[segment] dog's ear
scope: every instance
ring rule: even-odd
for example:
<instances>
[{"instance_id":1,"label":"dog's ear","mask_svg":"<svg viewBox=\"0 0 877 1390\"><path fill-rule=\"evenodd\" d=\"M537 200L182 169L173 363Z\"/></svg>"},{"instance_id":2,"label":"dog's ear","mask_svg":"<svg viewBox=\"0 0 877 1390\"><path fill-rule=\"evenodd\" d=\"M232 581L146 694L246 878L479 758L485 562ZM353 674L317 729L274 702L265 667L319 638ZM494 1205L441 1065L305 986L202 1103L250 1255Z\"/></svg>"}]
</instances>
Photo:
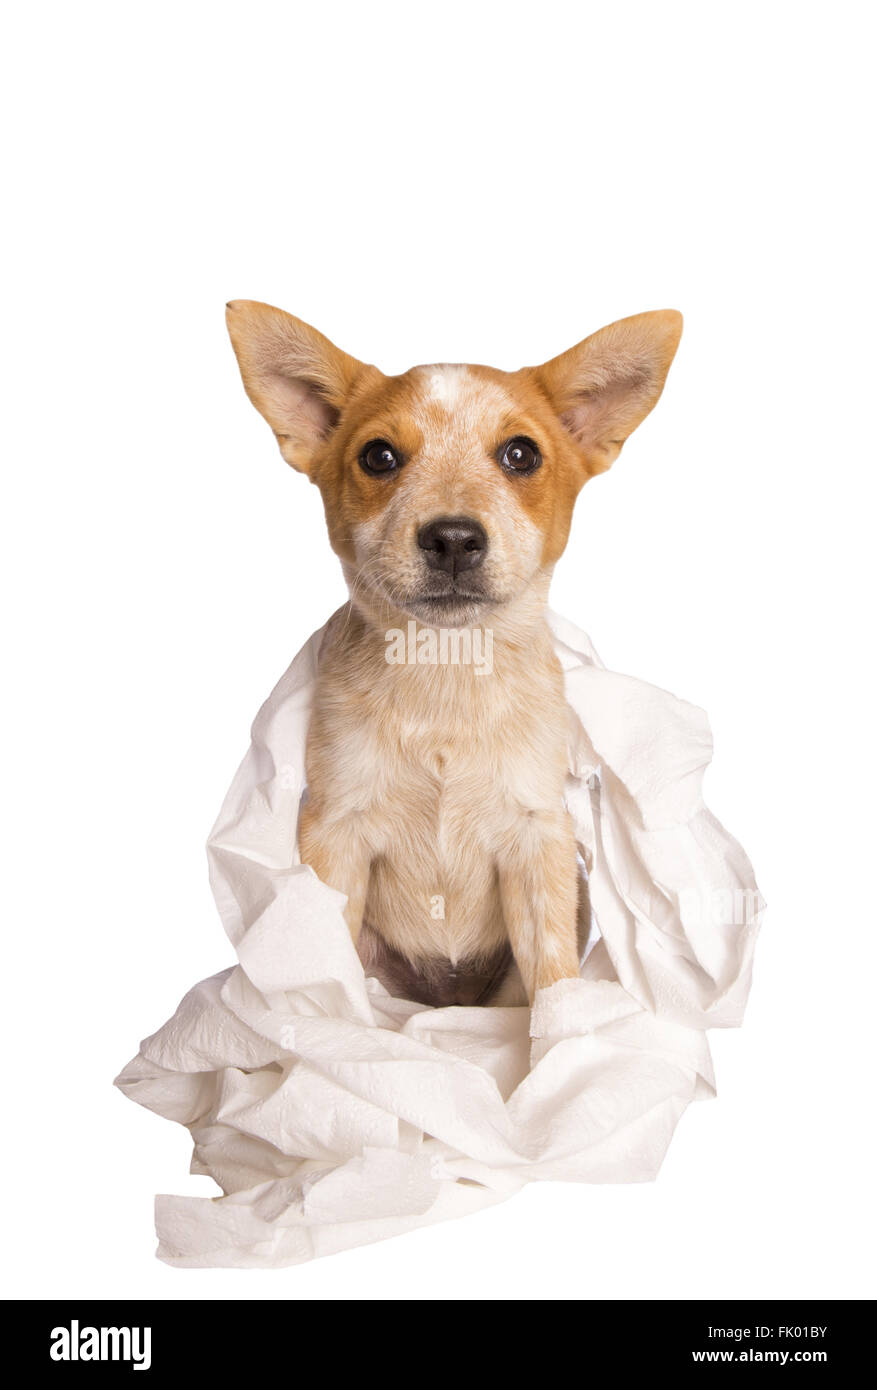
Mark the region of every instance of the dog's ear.
<instances>
[{"instance_id":1,"label":"dog's ear","mask_svg":"<svg viewBox=\"0 0 877 1390\"><path fill-rule=\"evenodd\" d=\"M562 421L582 449L589 476L609 469L627 438L657 403L682 333L682 315L673 310L649 312L626 318L605 327L561 355L532 370L547 393Z\"/></svg>"},{"instance_id":2,"label":"dog's ear","mask_svg":"<svg viewBox=\"0 0 877 1390\"><path fill-rule=\"evenodd\" d=\"M233 300L226 306L227 325L248 397L272 427L284 459L295 468L308 474L314 454L337 422L346 399L364 364L343 352L310 325L270 305L248 300Z\"/></svg>"}]
</instances>

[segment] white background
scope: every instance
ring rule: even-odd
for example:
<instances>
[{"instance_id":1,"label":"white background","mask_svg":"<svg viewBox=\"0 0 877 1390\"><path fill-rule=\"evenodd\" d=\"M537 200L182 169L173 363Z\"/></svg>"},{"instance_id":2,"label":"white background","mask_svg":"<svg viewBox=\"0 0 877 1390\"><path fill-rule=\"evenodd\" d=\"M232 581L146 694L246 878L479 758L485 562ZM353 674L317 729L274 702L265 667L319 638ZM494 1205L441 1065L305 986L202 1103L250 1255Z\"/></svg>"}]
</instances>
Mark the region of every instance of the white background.
<instances>
[{"instance_id":1,"label":"white background","mask_svg":"<svg viewBox=\"0 0 877 1390\"><path fill-rule=\"evenodd\" d=\"M873 225L869 225L869 8L863 4L386 4L83 4L21 5L6 28L3 84L8 157L1 343L7 392L3 566L8 625L4 725L4 1277L7 1295L385 1299L862 1297L874 1295L873 573ZM313 322L345 349L392 372L428 360L476 360L507 368L546 359L611 319L654 307L682 308L686 332L663 399L611 472L585 488L552 603L589 632L607 664L663 685L709 709L717 747L706 790L712 808L748 848L770 906L744 1031L714 1035L720 1099L687 1112L656 1185L634 1188L534 1185L508 1204L471 1218L283 1272L175 1271L153 1260L152 1193L214 1191L188 1174L188 1134L123 1099L111 1080L193 982L232 962L208 889L202 843L248 739L249 720L301 642L345 596L315 490L284 466L266 426L246 402L222 323L229 297L264 298Z\"/></svg>"}]
</instances>

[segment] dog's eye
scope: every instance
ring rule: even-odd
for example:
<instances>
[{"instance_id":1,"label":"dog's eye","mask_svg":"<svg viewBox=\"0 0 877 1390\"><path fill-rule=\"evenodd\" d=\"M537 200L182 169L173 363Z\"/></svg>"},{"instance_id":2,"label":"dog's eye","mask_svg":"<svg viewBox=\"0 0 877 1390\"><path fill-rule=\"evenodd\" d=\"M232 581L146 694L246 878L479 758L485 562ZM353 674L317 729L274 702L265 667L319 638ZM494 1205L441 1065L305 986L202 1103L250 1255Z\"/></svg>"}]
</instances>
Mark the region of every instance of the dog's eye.
<instances>
[{"instance_id":1,"label":"dog's eye","mask_svg":"<svg viewBox=\"0 0 877 1390\"><path fill-rule=\"evenodd\" d=\"M502 466L507 470L516 474L531 474L541 465L542 459L537 447L532 440L525 437L513 437L503 447L501 458Z\"/></svg>"},{"instance_id":2,"label":"dog's eye","mask_svg":"<svg viewBox=\"0 0 877 1390\"><path fill-rule=\"evenodd\" d=\"M370 442L365 446L360 455L360 466L368 473L374 475L381 475L390 473L401 467L401 460L396 452L386 440L378 439Z\"/></svg>"}]
</instances>

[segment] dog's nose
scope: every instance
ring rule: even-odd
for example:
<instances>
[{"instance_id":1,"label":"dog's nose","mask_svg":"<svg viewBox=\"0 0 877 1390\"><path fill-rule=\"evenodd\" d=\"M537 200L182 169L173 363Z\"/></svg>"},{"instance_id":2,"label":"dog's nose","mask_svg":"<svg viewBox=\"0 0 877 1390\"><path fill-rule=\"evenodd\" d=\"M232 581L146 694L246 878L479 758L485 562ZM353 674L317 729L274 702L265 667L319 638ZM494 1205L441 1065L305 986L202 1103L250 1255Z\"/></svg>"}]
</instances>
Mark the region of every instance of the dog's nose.
<instances>
[{"instance_id":1,"label":"dog's nose","mask_svg":"<svg viewBox=\"0 0 877 1390\"><path fill-rule=\"evenodd\" d=\"M473 519L465 517L440 517L421 527L417 536L418 546L425 552L427 563L430 568L447 572L453 577L460 573L477 567L484 559L488 546L488 539L484 527Z\"/></svg>"}]
</instances>

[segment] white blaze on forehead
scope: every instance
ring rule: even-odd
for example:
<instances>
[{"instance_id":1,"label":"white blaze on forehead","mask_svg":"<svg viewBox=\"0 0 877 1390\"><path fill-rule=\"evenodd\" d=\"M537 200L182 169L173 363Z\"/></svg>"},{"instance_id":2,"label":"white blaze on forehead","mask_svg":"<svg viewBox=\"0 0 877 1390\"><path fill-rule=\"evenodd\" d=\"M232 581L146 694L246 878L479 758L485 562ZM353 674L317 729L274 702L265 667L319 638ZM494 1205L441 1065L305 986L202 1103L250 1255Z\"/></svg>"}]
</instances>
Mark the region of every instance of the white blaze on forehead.
<instances>
[{"instance_id":1,"label":"white blaze on forehead","mask_svg":"<svg viewBox=\"0 0 877 1390\"><path fill-rule=\"evenodd\" d=\"M506 391L497 383L481 377L464 364L440 364L419 368L420 411L415 404L414 416L424 433L424 443L428 446L437 440L435 412L430 409L438 404L456 431L471 435L474 441L479 432L488 431L514 408L514 402Z\"/></svg>"},{"instance_id":2,"label":"white blaze on forehead","mask_svg":"<svg viewBox=\"0 0 877 1390\"><path fill-rule=\"evenodd\" d=\"M438 365L424 369L426 374L429 399L451 408L459 403L466 383L471 377L465 365L451 365Z\"/></svg>"}]
</instances>

